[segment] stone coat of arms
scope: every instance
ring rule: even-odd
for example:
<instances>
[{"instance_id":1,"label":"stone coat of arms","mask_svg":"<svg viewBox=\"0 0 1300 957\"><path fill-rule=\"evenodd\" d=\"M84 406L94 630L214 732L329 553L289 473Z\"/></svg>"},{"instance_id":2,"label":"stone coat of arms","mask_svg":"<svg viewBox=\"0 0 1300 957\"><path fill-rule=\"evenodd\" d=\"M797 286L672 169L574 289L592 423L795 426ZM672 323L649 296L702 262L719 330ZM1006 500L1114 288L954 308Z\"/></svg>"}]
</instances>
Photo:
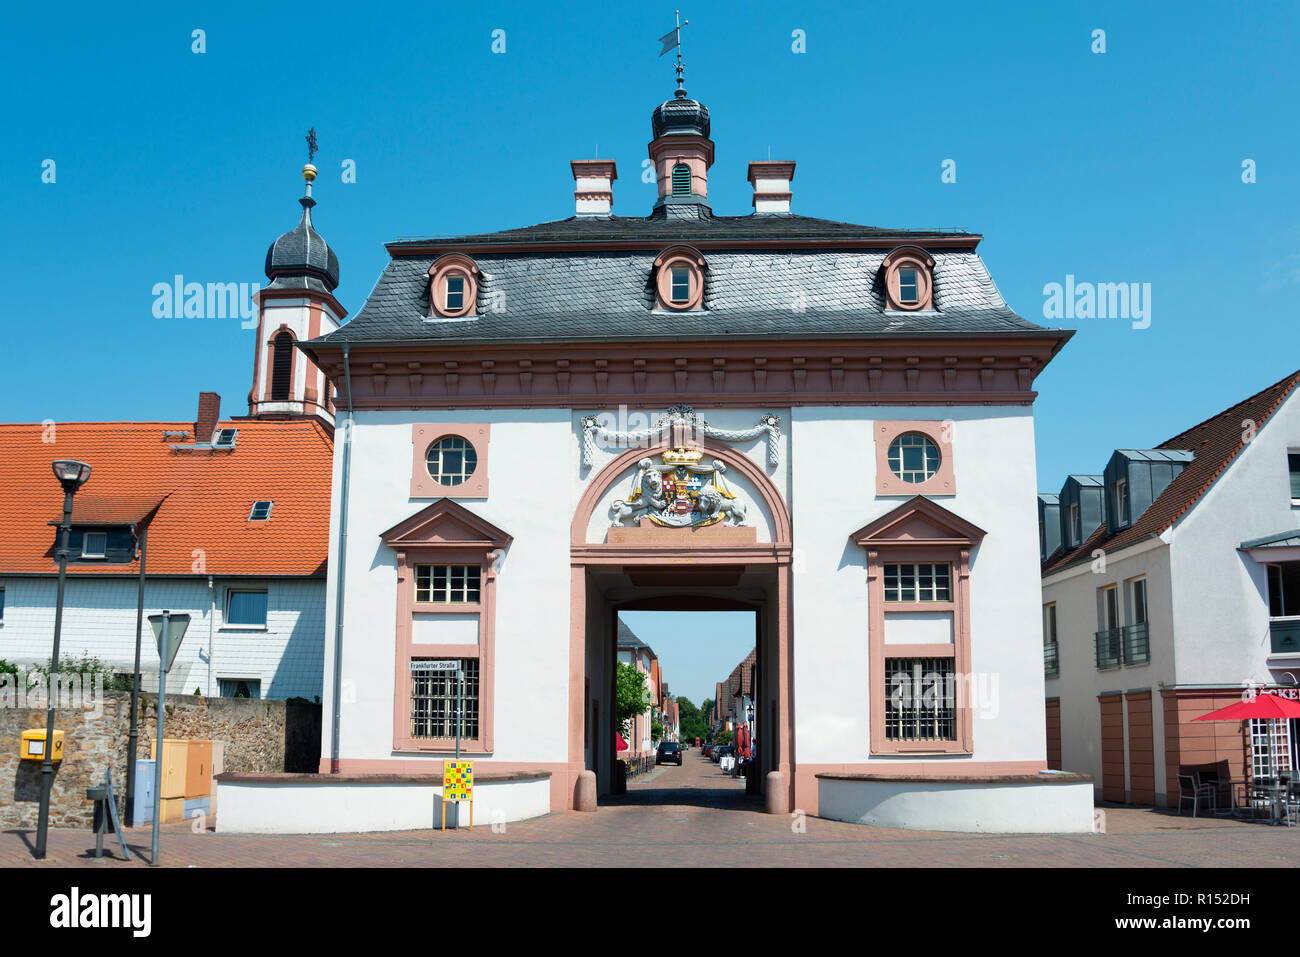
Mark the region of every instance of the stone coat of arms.
<instances>
[{"instance_id":1,"label":"stone coat of arms","mask_svg":"<svg viewBox=\"0 0 1300 957\"><path fill-rule=\"evenodd\" d=\"M707 526L719 523L736 526L745 525L745 503L728 488L724 478L726 463L716 460L704 464L701 451L679 448L662 452L658 463L648 457L640 460L627 498L616 500L611 506L612 526L619 526L629 519L635 523L644 517L657 525L669 527Z\"/></svg>"}]
</instances>

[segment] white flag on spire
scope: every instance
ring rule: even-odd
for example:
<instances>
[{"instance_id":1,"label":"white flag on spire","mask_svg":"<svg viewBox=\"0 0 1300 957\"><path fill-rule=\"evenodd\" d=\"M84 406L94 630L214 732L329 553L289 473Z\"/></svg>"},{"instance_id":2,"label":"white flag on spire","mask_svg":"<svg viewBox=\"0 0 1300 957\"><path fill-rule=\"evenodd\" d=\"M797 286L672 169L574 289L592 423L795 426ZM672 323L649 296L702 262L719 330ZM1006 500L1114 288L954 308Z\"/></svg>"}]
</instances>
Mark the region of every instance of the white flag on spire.
<instances>
[{"instance_id":1,"label":"white flag on spire","mask_svg":"<svg viewBox=\"0 0 1300 957\"><path fill-rule=\"evenodd\" d=\"M669 32L659 39L663 46L659 55L661 56L679 46L679 32L680 28L676 28Z\"/></svg>"}]
</instances>

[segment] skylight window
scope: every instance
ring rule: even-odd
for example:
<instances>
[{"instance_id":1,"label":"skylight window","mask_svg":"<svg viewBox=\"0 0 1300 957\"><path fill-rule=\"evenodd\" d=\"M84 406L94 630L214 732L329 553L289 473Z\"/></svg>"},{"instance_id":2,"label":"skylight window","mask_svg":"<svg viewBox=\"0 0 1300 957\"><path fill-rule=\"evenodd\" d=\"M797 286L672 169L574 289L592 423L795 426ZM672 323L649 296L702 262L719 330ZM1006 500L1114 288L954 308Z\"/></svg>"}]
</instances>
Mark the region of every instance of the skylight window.
<instances>
[{"instance_id":1,"label":"skylight window","mask_svg":"<svg viewBox=\"0 0 1300 957\"><path fill-rule=\"evenodd\" d=\"M273 503L272 501L261 500L254 503L249 515L249 521L264 521L269 519Z\"/></svg>"},{"instance_id":2,"label":"skylight window","mask_svg":"<svg viewBox=\"0 0 1300 957\"><path fill-rule=\"evenodd\" d=\"M220 429L213 443L215 447L226 448L234 448L238 429Z\"/></svg>"}]
</instances>

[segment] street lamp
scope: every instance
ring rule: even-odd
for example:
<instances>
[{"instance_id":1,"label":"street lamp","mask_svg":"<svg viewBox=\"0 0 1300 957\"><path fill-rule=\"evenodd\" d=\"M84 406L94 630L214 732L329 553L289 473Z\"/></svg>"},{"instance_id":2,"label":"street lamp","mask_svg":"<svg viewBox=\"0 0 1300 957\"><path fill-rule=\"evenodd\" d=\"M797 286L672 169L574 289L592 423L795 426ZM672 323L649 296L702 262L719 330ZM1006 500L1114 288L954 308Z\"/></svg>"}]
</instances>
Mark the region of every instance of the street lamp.
<instances>
[{"instance_id":1,"label":"street lamp","mask_svg":"<svg viewBox=\"0 0 1300 957\"><path fill-rule=\"evenodd\" d=\"M42 771L37 833L34 855L35 859L44 859L46 852L49 810L54 770L52 760L60 638L73 500L76 493L89 477L92 466L76 460L60 460L52 463L52 471L62 486L65 495L62 519L59 528L59 547L57 553L59 565L53 645L51 662L49 695Z\"/></svg>"},{"instance_id":2,"label":"street lamp","mask_svg":"<svg viewBox=\"0 0 1300 957\"><path fill-rule=\"evenodd\" d=\"M158 648L160 665L157 716L157 742L155 750L155 780L152 828L152 844L151 865L157 865L159 854L159 827L162 780L166 676L173 664L190 620L190 614L172 614L165 609L162 614L148 616Z\"/></svg>"}]
</instances>

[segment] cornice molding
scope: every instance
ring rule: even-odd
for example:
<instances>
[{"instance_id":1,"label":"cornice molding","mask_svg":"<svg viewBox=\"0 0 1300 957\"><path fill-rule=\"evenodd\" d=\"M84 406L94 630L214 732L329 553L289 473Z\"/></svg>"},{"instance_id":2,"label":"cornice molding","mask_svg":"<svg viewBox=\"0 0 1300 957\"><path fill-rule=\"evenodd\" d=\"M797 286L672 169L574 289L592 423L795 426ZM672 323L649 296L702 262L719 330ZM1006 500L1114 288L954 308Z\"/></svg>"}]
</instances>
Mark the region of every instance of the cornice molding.
<instances>
[{"instance_id":1,"label":"cornice molding","mask_svg":"<svg viewBox=\"0 0 1300 957\"><path fill-rule=\"evenodd\" d=\"M361 410L475 408L596 407L693 404L700 407L783 407L809 405L1031 405L1036 397L1032 382L1063 342L1062 334L1050 332L1035 336L981 339L929 339L874 341L695 341L612 344L508 343L387 346L352 344L350 360L354 407ZM340 392L344 392L341 346L315 343L309 351Z\"/></svg>"}]
</instances>

